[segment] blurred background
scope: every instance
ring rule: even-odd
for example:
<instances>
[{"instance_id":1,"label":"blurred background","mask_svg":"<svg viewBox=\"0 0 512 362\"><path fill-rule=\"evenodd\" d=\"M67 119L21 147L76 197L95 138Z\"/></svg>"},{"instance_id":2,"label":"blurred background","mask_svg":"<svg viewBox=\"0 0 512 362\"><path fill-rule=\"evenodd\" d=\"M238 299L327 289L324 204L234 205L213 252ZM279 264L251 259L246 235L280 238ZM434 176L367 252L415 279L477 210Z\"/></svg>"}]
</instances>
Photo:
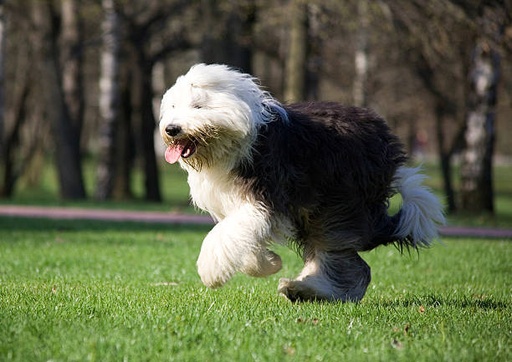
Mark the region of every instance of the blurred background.
<instances>
[{"instance_id":1,"label":"blurred background","mask_svg":"<svg viewBox=\"0 0 512 362\"><path fill-rule=\"evenodd\" d=\"M29 191L37 189L39 194L56 190L51 196L59 200L129 200L135 198L155 202L164 200L162 189L173 187L163 181L163 144L156 132L161 95L192 65L199 62L228 64L258 77L265 88L284 103L306 100L328 100L372 108L383 116L403 141L415 162L421 162L438 171L438 189L450 212L461 211L473 214L495 212L495 192L494 171L497 166L510 178L512 151L512 0L491 1L463 0L218 0L0 0L0 203L36 200Z\"/></svg>"}]
</instances>

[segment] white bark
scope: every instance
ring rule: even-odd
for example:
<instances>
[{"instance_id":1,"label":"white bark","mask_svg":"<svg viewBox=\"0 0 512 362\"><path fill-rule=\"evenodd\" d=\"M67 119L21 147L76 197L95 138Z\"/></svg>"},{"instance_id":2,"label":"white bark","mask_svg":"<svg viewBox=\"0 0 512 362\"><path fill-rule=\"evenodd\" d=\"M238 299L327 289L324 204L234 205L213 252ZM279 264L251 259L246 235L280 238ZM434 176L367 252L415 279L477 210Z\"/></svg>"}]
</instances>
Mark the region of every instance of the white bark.
<instances>
[{"instance_id":1,"label":"white bark","mask_svg":"<svg viewBox=\"0 0 512 362\"><path fill-rule=\"evenodd\" d=\"M99 86L99 110L100 112L99 141L100 154L97 172L97 180L96 197L99 199L105 199L111 197L114 182L115 168L114 169L116 133L119 105L119 49L120 45L119 22L119 17L115 8L114 0L102 0L102 5L104 13L104 17L102 26L103 32L103 48L101 56L101 72Z\"/></svg>"},{"instance_id":2,"label":"white bark","mask_svg":"<svg viewBox=\"0 0 512 362\"><path fill-rule=\"evenodd\" d=\"M461 196L462 208L467 211L476 212L484 211L493 212L492 160L495 136L495 111L496 97L499 69L499 56L486 42L480 42L475 48L470 76L471 86L469 107L466 121L465 148L462 154L461 175Z\"/></svg>"},{"instance_id":3,"label":"white bark","mask_svg":"<svg viewBox=\"0 0 512 362\"><path fill-rule=\"evenodd\" d=\"M361 107L365 107L367 103L366 87L368 75L368 67L369 69L368 59L368 0L360 0L358 3L358 10L359 24L355 54L355 76L353 86L353 93L354 105Z\"/></svg>"}]
</instances>

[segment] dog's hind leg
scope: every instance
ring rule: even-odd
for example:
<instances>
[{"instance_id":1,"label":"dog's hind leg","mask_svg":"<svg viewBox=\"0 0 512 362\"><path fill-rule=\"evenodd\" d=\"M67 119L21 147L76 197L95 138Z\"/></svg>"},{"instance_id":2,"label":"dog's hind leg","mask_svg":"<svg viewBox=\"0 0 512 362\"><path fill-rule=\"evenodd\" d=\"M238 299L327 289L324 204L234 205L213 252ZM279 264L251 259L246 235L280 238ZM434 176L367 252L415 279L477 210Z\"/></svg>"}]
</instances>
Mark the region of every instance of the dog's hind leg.
<instances>
[{"instance_id":1,"label":"dog's hind leg","mask_svg":"<svg viewBox=\"0 0 512 362\"><path fill-rule=\"evenodd\" d=\"M279 293L283 295L292 301L325 300L335 301L333 300L350 301L355 302L361 300L365 293L371 278L370 266L361 258L355 250L344 250L334 252L316 251L310 256L306 257L305 265L299 276L294 280L284 278L280 280L278 289Z\"/></svg>"}]
</instances>

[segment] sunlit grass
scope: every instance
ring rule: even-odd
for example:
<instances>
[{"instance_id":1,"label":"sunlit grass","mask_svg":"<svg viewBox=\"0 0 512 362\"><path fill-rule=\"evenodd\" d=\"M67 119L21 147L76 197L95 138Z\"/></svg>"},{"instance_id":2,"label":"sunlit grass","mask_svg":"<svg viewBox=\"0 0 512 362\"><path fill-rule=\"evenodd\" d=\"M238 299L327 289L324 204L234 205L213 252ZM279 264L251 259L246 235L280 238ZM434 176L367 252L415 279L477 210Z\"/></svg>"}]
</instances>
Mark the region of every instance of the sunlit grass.
<instances>
[{"instance_id":1,"label":"sunlit grass","mask_svg":"<svg viewBox=\"0 0 512 362\"><path fill-rule=\"evenodd\" d=\"M209 290L202 286L195 270L195 261L207 228L199 227L82 221L35 220L0 218L0 360L29 361L96 361L125 360L170 361L455 361L507 361L512 359L511 341L512 243L508 241L448 239L426 251L402 255L393 247L383 247L362 255L371 266L373 278L365 298L360 304L324 303L292 304L276 294L278 278L296 275L302 263L294 252L281 247L277 249L284 262L283 271L265 280L238 275L220 290Z\"/></svg>"},{"instance_id":2,"label":"sunlit grass","mask_svg":"<svg viewBox=\"0 0 512 362\"><path fill-rule=\"evenodd\" d=\"M159 203L144 201L143 176L140 172L134 172L131 182L133 195L132 199L126 200L98 201L93 198L96 185L95 176L95 163L87 161L84 168L84 180L88 199L77 201L64 201L59 198L59 194L56 171L51 164L40 170L37 183L31 182L26 178L20 180L14 197L10 199L0 199L0 203L7 204L51 206L59 206L137 210L168 211L191 213L195 212L194 208L190 205L189 190L186 179L187 175L178 165L160 164L160 183L163 202Z\"/></svg>"}]
</instances>

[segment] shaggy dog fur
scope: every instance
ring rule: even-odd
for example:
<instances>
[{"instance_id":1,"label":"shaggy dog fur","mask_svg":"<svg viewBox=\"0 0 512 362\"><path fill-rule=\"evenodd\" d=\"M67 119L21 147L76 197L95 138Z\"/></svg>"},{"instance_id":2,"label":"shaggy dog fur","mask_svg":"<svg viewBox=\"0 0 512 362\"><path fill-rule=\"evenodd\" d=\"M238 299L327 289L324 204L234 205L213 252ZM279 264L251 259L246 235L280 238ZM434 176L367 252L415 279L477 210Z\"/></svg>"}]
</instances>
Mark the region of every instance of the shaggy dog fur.
<instances>
[{"instance_id":1,"label":"shaggy dog fur","mask_svg":"<svg viewBox=\"0 0 512 362\"><path fill-rule=\"evenodd\" d=\"M442 209L437 199L422 185L423 176L416 169L405 167L406 157L403 146L381 117L367 109L345 106L335 103L317 102L282 105L259 87L254 78L221 65L197 64L164 94L161 107L160 132L167 147L164 158L170 163L178 162L187 172L193 202L200 208L210 213L217 223L204 240L197 263L199 275L206 286L214 288L224 285L237 271L253 276L264 277L275 273L281 269L281 258L268 248L273 243L294 243L301 254L305 265L297 279L280 279L278 291L291 300L328 300L359 301L364 295L370 280L370 268L357 253L393 243L400 248L427 246L437 237L437 226L444 222ZM403 202L399 212L391 216L387 212L389 197L400 192Z\"/></svg>"}]
</instances>

